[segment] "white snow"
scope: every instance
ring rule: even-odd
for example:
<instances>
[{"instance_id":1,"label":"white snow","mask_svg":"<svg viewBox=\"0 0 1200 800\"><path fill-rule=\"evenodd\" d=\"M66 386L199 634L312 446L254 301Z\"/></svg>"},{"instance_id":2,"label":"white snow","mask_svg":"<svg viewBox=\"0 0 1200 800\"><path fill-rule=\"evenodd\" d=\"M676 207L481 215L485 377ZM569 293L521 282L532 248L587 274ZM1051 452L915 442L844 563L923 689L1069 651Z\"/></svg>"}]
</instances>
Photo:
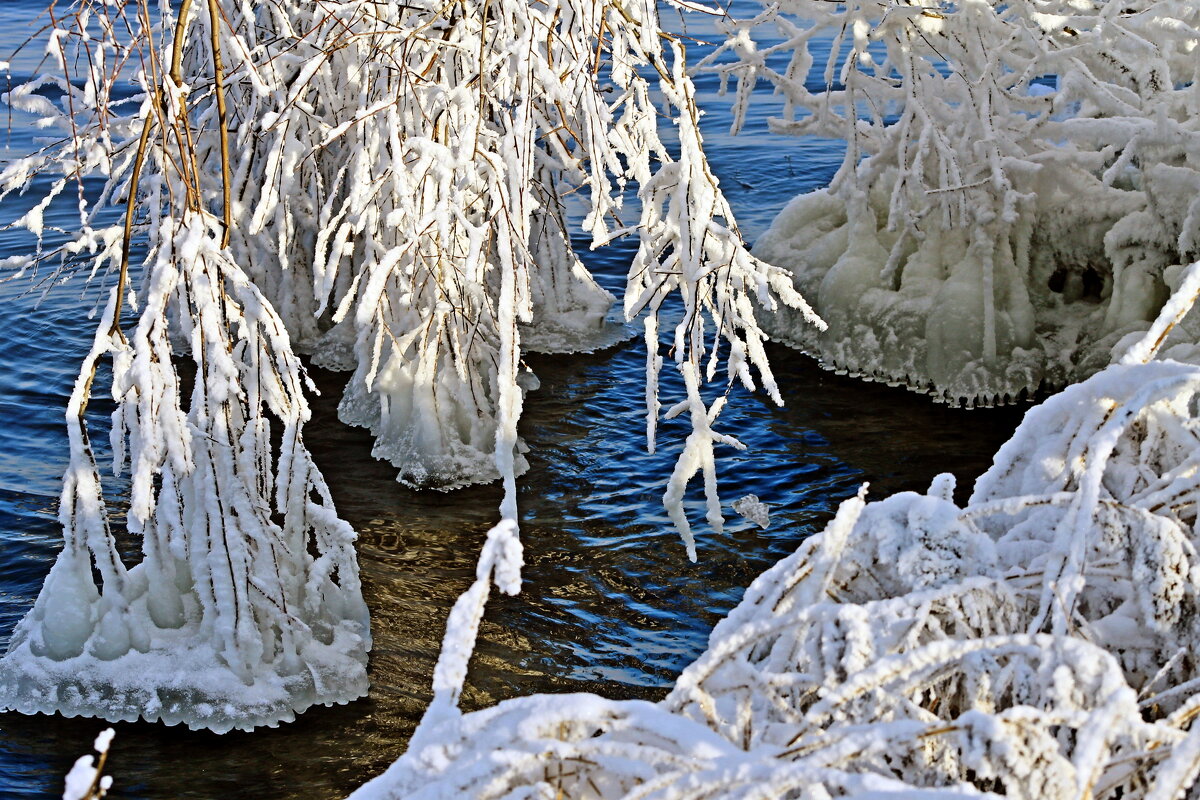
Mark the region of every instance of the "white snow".
<instances>
[{"instance_id":1,"label":"white snow","mask_svg":"<svg viewBox=\"0 0 1200 800\"><path fill-rule=\"evenodd\" d=\"M760 76L785 93L790 113L775 129L846 136L847 158L831 188L795 200L750 254L703 155L695 93L678 40L661 37L653 2L577 3L572 0L317 4L284 1L230 6L219 36L236 125L221 113L203 11L141 33L171 69L137 74L146 96L122 107L107 97L126 47L111 27L90 38L54 30L49 53L67 75L81 63L83 82L40 77L7 99L65 135L64 146L11 162L0 175L0 193L23 190L37 174L56 176L21 225L41 238L47 204L81 174L107 181L66 252L93 254L93 274L112 274L128 253L124 226L100 226L96 211L132 195L136 238L149 244L130 285L113 292L67 409L71 457L60 504L65 546L0 663L0 709L181 723L220 731L276 724L315 703L345 702L364 694L369 635L349 526L339 518L301 435L309 414L299 350L354 370L340 414L370 430L407 485L446 487L499 478L505 494L472 585L452 609L428 711L405 756L359 797L848 796L1177 797L1195 781L1200 569L1195 542L1198 367L1154 355L1192 357L1200 324L1188 319L1200 242L1200 181L1195 170L1200 10L1192 3L960 2L936 14L916 5L794 0L768 6L752 24L730 21L730 42L708 63L738 80L738 121ZM516 427L533 380L521 361L526 349L582 349L607 340L609 298L572 254L563 195L586 199L585 232L597 246L620 234L638 236L622 310L646 330L648 447L660 418L686 413L692 424L663 500L693 559L697 554L682 499L689 480L702 475L708 524L721 528L714 445L742 446L717 425L725 399L706 400L707 385L738 382L782 402L765 357L761 312L777 313L773 328L845 370L928 389L950 401L991 403L1097 372L1033 411L961 509L945 477L923 495L849 499L829 527L756 581L663 703L616 702L585 695L523 698L465 716L456 708L491 584L511 595L521 588L516 477L525 465ZM142 546L132 567L118 551L84 414L99 360L112 358L116 466L132 477L127 524ZM666 333L685 396L660 405L659 315L673 294L684 311ZM807 90L811 39L838 30L820 93ZM641 200L636 225L618 219L630 184ZM774 23L784 44L758 47L752 26ZM658 125L677 128L679 156L668 156ZM180 357L196 366L190 393L173 365ZM114 325L136 295L133 327ZM71 102L50 101L38 87L57 86ZM1050 74L1056 91L1029 90ZM175 35L204 46L166 47Z\"/></svg>"},{"instance_id":2,"label":"white snow","mask_svg":"<svg viewBox=\"0 0 1200 800\"><path fill-rule=\"evenodd\" d=\"M371 643L349 525L337 517L323 480L298 433L309 413L300 382L302 372L275 313L217 243L219 232L214 223L189 216L177 227L164 224L139 323L128 339L108 336L116 305L114 292L67 409L71 455L59 508L65 543L33 607L16 628L0 665L0 709L95 716L113 721L143 719L219 731L278 724L313 704L344 703L366 693L366 654ZM82 416L89 394L92 365L107 352L113 354L114 440L118 471L127 465L133 479L127 526L141 538L141 561L126 568L110 528L95 458ZM176 302L198 371L186 406L174 365L165 309Z\"/></svg>"},{"instance_id":3,"label":"white snow","mask_svg":"<svg viewBox=\"0 0 1200 800\"><path fill-rule=\"evenodd\" d=\"M95 740L94 749L101 755L98 764L91 755L78 758L65 778L63 800L97 800L105 796L112 785L112 777L101 775L108 750L115 733L112 728L108 728L101 732Z\"/></svg>"},{"instance_id":4,"label":"white snow","mask_svg":"<svg viewBox=\"0 0 1200 800\"><path fill-rule=\"evenodd\" d=\"M83 9L48 32L54 70L10 91L7 102L58 130L62 143L8 163L0 174L0 196L28 189L35 175L51 179L31 211L16 223L37 236L39 257L90 256L94 280L117 280L66 414L72 453L61 500L64 549L0 663L0 709L160 720L222 730L275 723L314 703L344 702L363 695L369 636L349 526L337 517L324 482L303 444L308 382L297 353L312 353L317 364L354 370L338 410L343 421L371 429L377 456L392 461L403 484L446 489L498 478L505 485L498 523L484 548L478 581L453 615L438 675L439 708L451 716L491 580L510 594L521 586L515 479L527 467L517 429L525 393L538 385L521 358L527 350L580 350L611 343L640 314L647 331L648 447L660 413L658 317L670 295L680 296L685 313L673 330L673 361L685 378L686 396L666 413L688 412L693 428L663 497L668 513L696 558L682 493L694 474L703 474L709 524L724 522L715 477L715 444L742 445L715 427L725 400L705 401L708 384L758 383L779 404L755 309L791 306L819 325L785 271L750 256L702 151L695 92L678 39L662 35L653 0L598 4L568 0L318 4L281 0L263 4L192 5L178 21L169 3L125 23ZM110 438L117 469L131 476L127 527L142 546L128 567L117 547L84 415L100 361L111 359L116 406ZM573 252L565 205L568 194L586 202L583 232L595 247L623 235L639 239L627 283L622 325L607 320L613 298L592 279ZM78 179L104 184L95 203L80 204L78 229L61 254L41 253L45 209ZM109 94L132 79L145 92L130 103ZM634 185L640 201L635 225L619 219ZM674 127L681 149L673 158L659 137L660 126ZM196 373L190 392L175 367L190 358ZM124 210L122 225L101 225L101 213ZM128 59L131 45L156 52L156 59Z\"/></svg>"}]
</instances>

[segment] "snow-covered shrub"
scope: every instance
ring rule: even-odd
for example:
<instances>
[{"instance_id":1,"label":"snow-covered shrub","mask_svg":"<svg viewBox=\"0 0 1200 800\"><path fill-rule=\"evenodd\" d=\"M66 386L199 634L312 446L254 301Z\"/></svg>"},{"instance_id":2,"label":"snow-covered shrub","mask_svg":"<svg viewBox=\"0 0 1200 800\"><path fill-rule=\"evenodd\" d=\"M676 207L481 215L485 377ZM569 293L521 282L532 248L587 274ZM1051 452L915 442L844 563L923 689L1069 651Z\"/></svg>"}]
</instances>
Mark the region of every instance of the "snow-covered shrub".
<instances>
[{"instance_id":1,"label":"snow-covered shrub","mask_svg":"<svg viewBox=\"0 0 1200 800\"><path fill-rule=\"evenodd\" d=\"M18 626L0 666L0 708L177 721L218 730L274 723L315 702L343 702L363 695L369 638L349 526L340 520L300 435L309 414L300 352L327 366L354 370L340 407L342 418L376 433L376 454L394 461L403 484L447 488L501 477L505 486L500 522L485 548L478 584L461 602L447 638L442 697L454 698L491 579L509 593L520 588L515 479L523 467L517 425L525 389L537 383L521 364L524 348L570 350L603 342L610 299L573 255L564 197L584 198L583 229L595 247L623 234L639 237L625 296L626 316L646 319L648 444L659 416L659 315L673 303L675 359L687 392L664 416L688 412L694 425L663 500L695 559L682 497L686 482L703 471L710 524L722 524L713 463L713 444L742 445L714 428L725 397L707 404L700 390L722 367L716 345L726 343L725 380L754 387L753 367L771 398L781 402L764 355L755 309L783 301L813 318L785 272L751 257L702 152L696 105L680 42L659 30L654 2L471 0L380 4L369 0L185 0L177 4L79 0L50 29L47 50L53 70L9 91L5 100L63 138L0 171L0 196L49 185L31 211L15 223L37 236L37 253L5 267L84 269L114 286L67 411L72 450L61 506L65 545L32 611ZM84 415L102 359L112 360L114 462L132 478L128 527L141 541L140 560L118 550ZM44 250L45 210L73 194L78 196L78 226L59 250ZM673 155L658 136L664 108L679 145ZM626 225L618 217L634 189L640 202ZM195 379L181 379L175 358L191 359ZM121 325L127 302L138 321Z\"/></svg>"},{"instance_id":2,"label":"snow-covered shrub","mask_svg":"<svg viewBox=\"0 0 1200 800\"><path fill-rule=\"evenodd\" d=\"M407 754L353 799L474 797L669 798L762 797L774 798L999 796L1031 799L1181 798L1200 774L1200 660L1200 556L1195 526L1200 485L1200 366L1149 360L1200 290L1200 263L1151 329L1121 361L1031 410L961 509L953 503L953 478L939 475L926 496L908 492L867 504L864 491L845 502L829 526L755 581L738 607L713 630L707 651L685 671L662 703L608 701L591 695L533 696L421 728Z\"/></svg>"},{"instance_id":3,"label":"snow-covered shrub","mask_svg":"<svg viewBox=\"0 0 1200 800\"><path fill-rule=\"evenodd\" d=\"M1200 256L1200 5L1184 0L981 0L914 3L907 0L784 0L763 4L759 16L726 23L728 39L706 64L736 84L737 125L741 124L754 87L766 82L785 97L784 118L769 121L775 132L835 137L847 141L845 159L829 187L794 199L755 245L758 257L795 271L797 286L830 325L824 334L799 324L785 311L767 322L772 333L812 352L830 366L871 379L906 385L952 403L991 404L1081 379L1108 364L1121 337L1145 329L1175 285L1175 270Z\"/></svg>"},{"instance_id":4,"label":"snow-covered shrub","mask_svg":"<svg viewBox=\"0 0 1200 800\"><path fill-rule=\"evenodd\" d=\"M150 14L145 6L82 5L71 27L53 31L48 51L71 78L39 78L63 91L57 104L23 86L10 101L69 134L64 144L11 164L0 177L5 192L23 187L34 173L59 173L46 197L20 222L41 237L41 211L60 193L80 180L80 231L63 249L66 256L92 260L93 272L110 267L116 280L66 411L71 456L58 509L65 543L32 609L18 625L0 664L0 704L6 709L100 716L115 721L142 718L221 730L279 723L315 703L347 702L365 694L369 633L350 526L336 516L326 485L303 443L301 428L309 416L303 373L282 318L223 242L232 220L229 174L221 179L226 157L205 158L198 141L228 120L219 80L203 88L209 100L200 110L190 107L184 68L195 55L155 47L150 30L132 43L120 37L121 12ZM118 548L85 415L101 360L111 356L113 468L131 478L125 525L140 538L140 559ZM138 313L136 326L121 328L135 225L146 232L141 289L128 297ZM118 101L122 63L142 58L143 100ZM104 210L123 196L129 199L124 223L104 226ZM99 199L89 207L81 181L91 174L106 178ZM172 360L179 351L187 351L195 368L185 383Z\"/></svg>"},{"instance_id":5,"label":"snow-covered shrub","mask_svg":"<svg viewBox=\"0 0 1200 800\"><path fill-rule=\"evenodd\" d=\"M58 510L65 543L30 613L17 625L0 666L0 705L12 710L98 716L114 721L142 718L218 730L276 724L315 703L347 702L366 693L367 611L361 596L351 527L337 517L325 483L302 442L301 427L309 416L298 360L290 349L283 325L256 287L218 244L220 232L214 221L190 211L180 221L163 220L137 327L127 336L116 327L111 301L67 407L71 455ZM141 540L141 562L127 566L117 545L83 414L99 360L107 354L113 358L115 468L129 468L133 484L125 523ZM172 359L171 306L196 366L188 403Z\"/></svg>"}]
</instances>

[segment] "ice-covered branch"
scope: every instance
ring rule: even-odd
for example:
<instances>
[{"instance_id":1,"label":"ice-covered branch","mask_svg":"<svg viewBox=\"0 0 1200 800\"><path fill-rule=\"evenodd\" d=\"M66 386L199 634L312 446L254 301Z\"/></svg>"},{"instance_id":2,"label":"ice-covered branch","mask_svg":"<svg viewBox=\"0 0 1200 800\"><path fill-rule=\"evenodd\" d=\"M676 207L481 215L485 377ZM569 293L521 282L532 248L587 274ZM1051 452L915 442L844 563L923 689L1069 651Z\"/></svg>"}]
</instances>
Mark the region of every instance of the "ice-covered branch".
<instances>
[{"instance_id":1,"label":"ice-covered branch","mask_svg":"<svg viewBox=\"0 0 1200 800\"><path fill-rule=\"evenodd\" d=\"M66 777L63 795L64 800L103 800L113 783L111 776L103 775L103 771L112 739L114 735L113 729L108 728L96 737L93 747L99 755L98 760L89 755L79 757Z\"/></svg>"},{"instance_id":2,"label":"ice-covered branch","mask_svg":"<svg viewBox=\"0 0 1200 800\"><path fill-rule=\"evenodd\" d=\"M92 142L93 128L76 129L57 159L60 170L111 169L102 197L127 192L149 239L136 298L137 322L126 330L120 324L129 247L121 225L108 228L94 268L114 267L120 272L67 408L70 459L59 507L65 544L32 609L16 628L0 667L0 705L9 710L95 715L111 720L159 720L220 731L276 724L315 703L347 702L364 694L370 640L350 527L337 516L323 479L304 445L300 430L309 417L303 371L281 317L221 242L229 226L208 208L223 184L206 180L205 168L222 170L199 155L196 142L214 134L188 100L182 39L197 21L183 4L179 21L162 20L177 46L148 60L158 66L140 74L147 91L136 118L120 122L127 138L112 147L124 159L70 160L71 146ZM135 552L118 548L85 413L102 358L112 359L112 442L114 470L130 474L127 528L138 537ZM96 51L123 49L119 39L100 37ZM87 31L89 6L76 16L77 38ZM175 357L180 350L189 354L193 369L181 373ZM86 253L91 233L86 228L72 246ZM153 48L153 31L145 30L139 45ZM71 111L81 116L86 96Z\"/></svg>"},{"instance_id":3,"label":"ice-covered branch","mask_svg":"<svg viewBox=\"0 0 1200 800\"><path fill-rule=\"evenodd\" d=\"M614 341L606 315L612 300L573 254L567 196L583 198L582 228L596 246L622 235L639 236L625 311L647 314L649 429L659 417L657 324L677 297L684 313L673 334L693 429L665 498L684 536L683 489L694 472L703 471L710 523L720 527L712 444L737 442L714 428L723 400L705 401L701 384L716 380L724 348L726 383L760 384L779 403L755 314L782 301L815 320L785 272L750 256L701 149L699 114L681 46L659 28L654 2L474 0L405 3L196 0L154 10L145 4L82 0L49 33L49 52L58 71L19 84L7 101L62 134L62 143L11 163L0 176L0 192L24 191L36 175L52 177L47 191L18 223L43 242L45 210L77 187L80 223L61 250L35 253L38 264L87 265L91 278L116 284L67 416L73 451L61 506L66 548L0 668L0 694L6 707L175 720L221 729L276 722L311 702L342 701L361 694L368 637L351 540L302 441L306 383L297 353L311 354L315 364L353 371L339 407L342 420L372 429L376 455L392 461L405 485L446 489L499 478L506 490L485 567L453 618L439 675L439 708L454 706L492 573L505 592L519 588L516 481L525 464L517 431L525 391L537 383L521 359L527 350L574 350ZM131 475L128 527L141 541L141 557L117 551L84 414L102 360L112 358L115 463ZM628 226L619 217L636 186L640 218ZM168 667L182 652L193 666L182 678ZM126 676L148 670L161 679L131 686ZM662 125L673 127L680 151L663 146Z\"/></svg>"}]
</instances>

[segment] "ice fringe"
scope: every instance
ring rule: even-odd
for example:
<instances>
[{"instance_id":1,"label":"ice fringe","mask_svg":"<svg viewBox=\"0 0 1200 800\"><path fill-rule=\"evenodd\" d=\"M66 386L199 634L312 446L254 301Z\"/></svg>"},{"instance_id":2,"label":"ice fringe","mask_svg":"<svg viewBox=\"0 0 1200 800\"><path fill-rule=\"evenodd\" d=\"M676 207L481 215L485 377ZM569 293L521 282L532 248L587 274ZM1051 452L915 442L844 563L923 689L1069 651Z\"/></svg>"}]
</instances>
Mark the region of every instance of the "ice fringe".
<instances>
[{"instance_id":1,"label":"ice fringe","mask_svg":"<svg viewBox=\"0 0 1200 800\"><path fill-rule=\"evenodd\" d=\"M829 187L795 198L754 246L757 257L795 271L797 287L830 325L824 334L797 320L786 309L763 319L769 333L809 351L831 367L862 377L927 391L944 403L991 406L1080 380L1110 363L1122 337L1145 330L1187 263L1200 256L1200 66L1200 4L1173 0L1121 4L1096 0L996 0L909 2L787 0L762 3L757 17L726 23L727 41L705 64L736 84L735 126L740 126L757 82L768 82L785 98L784 114L768 123L777 132L838 138L847 141L846 157ZM1185 339L1200 342L1200 330L1191 325Z\"/></svg>"},{"instance_id":2,"label":"ice fringe","mask_svg":"<svg viewBox=\"0 0 1200 800\"><path fill-rule=\"evenodd\" d=\"M755 581L738 607L714 629L706 652L682 673L670 695L660 704L576 695L523 697L430 726L386 773L354 793L353 800L543 797L548 798L884 797L1135 798L1170 800L1184 796L1200 773L1200 666L1200 565L1195 528L1200 492L1200 366L1150 359L1200 290L1200 263L1185 277L1183 290L1126 359L1034 408L979 481L964 509L952 503L953 478L939 475L926 496L908 492L867 504L864 490L844 503L828 527Z\"/></svg>"}]
</instances>

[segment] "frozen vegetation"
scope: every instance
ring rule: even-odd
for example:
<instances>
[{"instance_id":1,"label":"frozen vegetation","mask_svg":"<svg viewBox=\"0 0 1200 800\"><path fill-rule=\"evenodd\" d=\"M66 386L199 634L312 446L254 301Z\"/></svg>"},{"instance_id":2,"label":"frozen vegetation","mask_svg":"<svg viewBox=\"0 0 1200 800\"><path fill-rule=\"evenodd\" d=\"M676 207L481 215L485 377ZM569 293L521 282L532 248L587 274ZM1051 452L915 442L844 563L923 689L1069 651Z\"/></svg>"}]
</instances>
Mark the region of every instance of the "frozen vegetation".
<instances>
[{"instance_id":1,"label":"frozen vegetation","mask_svg":"<svg viewBox=\"0 0 1200 800\"><path fill-rule=\"evenodd\" d=\"M88 755L79 757L65 778L63 800L102 800L112 786L113 777L102 774L114 733L113 729L109 728L98 734L93 747L99 755L98 759Z\"/></svg>"},{"instance_id":2,"label":"frozen vegetation","mask_svg":"<svg viewBox=\"0 0 1200 800\"><path fill-rule=\"evenodd\" d=\"M434 698L404 757L356 798L439 797L978 796L1176 799L1200 771L1199 567L1194 530L1200 480L1200 368L1192 365L1200 324L1186 318L1200 284L1200 197L1196 174L1200 11L1193 2L1056 0L940 3L787 0L744 22L726 21L730 39L704 65L733 79L739 120L759 80L772 82L788 102L778 130L845 137L847 158L829 189L797 199L749 254L703 154L696 103L680 40L660 30L651 0L466 0L408 3L193 0L160 5L82 0L48 34L52 72L9 92L7 102L63 138L0 172L1 194L50 187L19 224L38 239L36 254L2 263L8 272L61 269L111 287L66 413L71 452L60 505L64 548L0 663L0 708L177 723L220 731L276 724L315 703L345 702L364 694L370 638L350 530L303 443L308 387L300 355L352 373L339 410L344 421L369 428L403 484L444 489L499 478L505 494L470 588L455 602L433 679ZM930 391L947 400L992 403L1096 373L1033 410L960 509L945 475L924 495L848 499L826 530L758 579L663 703L619 702L586 695L521 698L466 715L457 707L489 591L518 592L522 560L515 486L524 463L517 427L525 392L537 387L521 353L586 349L610 339L609 297L571 251L573 234L595 245L636 236L623 313L645 326L647 446L660 419L683 415L692 423L663 499L692 559L697 557L682 499L689 481L702 475L707 523L721 528L714 446L742 444L717 426L729 385L760 386L779 403L756 316L841 369ZM77 197L78 225L61 250L43 248L45 208ZM88 399L107 382L115 404L108 447L92 446ZM668 340L684 394L660 405L661 335ZM115 503L100 470L110 461L130 491ZM769 508L750 494L734 510L765 526ZM82 765L67 789L93 791L98 768ZM566 197L581 200L582 230L572 233ZM112 524L121 516L136 546L119 546ZM754 36L773 25L783 42L760 48ZM803 302L813 296L830 329Z\"/></svg>"},{"instance_id":3,"label":"frozen vegetation","mask_svg":"<svg viewBox=\"0 0 1200 800\"><path fill-rule=\"evenodd\" d=\"M783 116L769 122L777 132L845 139L845 159L829 187L794 199L756 244L755 255L795 272L796 285L830 326L822 333L784 311L763 322L773 335L802 347L835 369L929 393L949 403L993 404L1082 379L1112 362L1124 336L1144 331L1178 281L1180 269L1200 255L1200 5L1186 0L1034 0L913 3L872 0L762 2L759 14L725 24L729 39L704 65L732 81L739 126L757 84L769 84L786 100Z\"/></svg>"},{"instance_id":4,"label":"frozen vegetation","mask_svg":"<svg viewBox=\"0 0 1200 800\"><path fill-rule=\"evenodd\" d=\"M663 498L691 558L697 557L682 499L686 485L701 472L710 526L723 521L714 468L714 445L742 446L716 427L728 384L760 385L780 404L754 314L783 302L820 324L795 291L788 273L751 257L702 152L695 95L679 40L659 30L655 3L499 0L381 4L365 0L145 3L80 0L47 31L48 72L9 91L5 101L62 138L0 172L0 197L35 188L43 194L16 224L37 238L36 253L2 263L10 273L63 270L112 287L66 414L72 455L61 498L64 549L0 663L0 708L182 723L219 731L276 723L315 703L345 702L365 694L369 634L349 525L341 520L302 439L308 382L299 355L352 373L339 408L343 421L372 430L376 455L393 462L404 485L445 489L499 478L505 487L499 522L484 546L477 585L456 605L436 679L433 715L456 698L491 581L507 593L519 591L521 562L515 480L526 466L517 430L524 393L538 384L521 360L525 350L578 351L613 339L608 295L571 250L573 234L599 246L624 235L638 239L624 297L625 318L645 325L648 447L655 447L657 419L686 414L693 424ZM127 509L100 475L108 454L91 446L86 408L111 363L113 467L131 483ZM45 245L45 210L75 198L79 223L57 251ZM686 393L660 406L660 315ZM139 547L121 549L109 523L122 511ZM570 194L582 200L582 230L573 233L564 202ZM710 382L719 388L714 402L701 391Z\"/></svg>"},{"instance_id":5,"label":"frozen vegetation","mask_svg":"<svg viewBox=\"0 0 1200 800\"><path fill-rule=\"evenodd\" d=\"M1200 488L1200 367L1153 359L1158 345L1200 292L1200 267L1197 263L1158 322L1117 363L1032 409L961 508L952 501L954 478L941 474L925 495L907 492L868 504L865 489L844 503L828 527L756 580L736 609L713 630L706 653L685 670L664 702L612 701L592 695L541 695L505 701L488 710L424 721L406 754L385 773L353 794L353 800L535 798L893 797L1132 798L1171 800L1185 796L1200 773L1200 733L1191 724L1200 711L1200 568L1195 527Z\"/></svg>"}]
</instances>

